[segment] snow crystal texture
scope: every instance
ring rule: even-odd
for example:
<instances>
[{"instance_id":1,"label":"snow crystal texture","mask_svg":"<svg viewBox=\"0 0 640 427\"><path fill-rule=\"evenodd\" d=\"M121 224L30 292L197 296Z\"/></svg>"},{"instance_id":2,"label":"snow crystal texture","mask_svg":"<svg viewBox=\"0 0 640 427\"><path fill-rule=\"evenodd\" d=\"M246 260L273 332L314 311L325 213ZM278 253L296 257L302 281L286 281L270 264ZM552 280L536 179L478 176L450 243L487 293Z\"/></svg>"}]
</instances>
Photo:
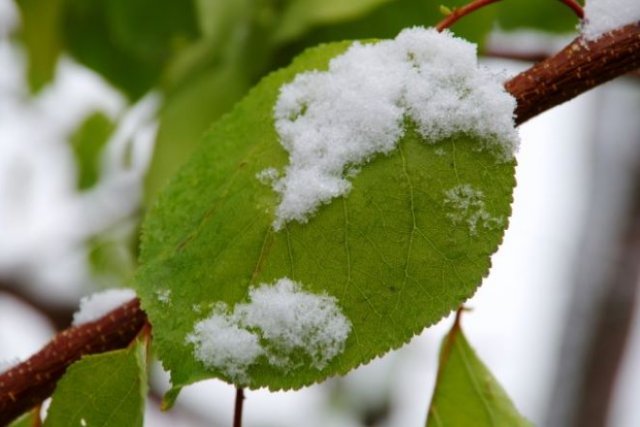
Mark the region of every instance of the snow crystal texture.
<instances>
[{"instance_id":1,"label":"snow crystal texture","mask_svg":"<svg viewBox=\"0 0 640 427\"><path fill-rule=\"evenodd\" d=\"M310 365L320 371L336 356L342 352L351 330L351 323L343 314L337 303L336 299L325 294L314 294L303 290L300 284L283 277L272 285L262 284L249 291L249 302L237 304L232 312L225 303L216 303L210 316L196 324L192 333L187 336L187 342L194 345L194 356L208 367L219 370L238 383L249 383L247 371L262 355L269 364L286 371L297 367L294 354L304 354L310 361Z\"/></svg>"},{"instance_id":2,"label":"snow crystal texture","mask_svg":"<svg viewBox=\"0 0 640 427\"><path fill-rule=\"evenodd\" d=\"M584 9L585 17L582 29L582 34L585 39L592 40L599 38L602 34L612 30L640 20L640 0L587 0Z\"/></svg>"},{"instance_id":3,"label":"snow crystal texture","mask_svg":"<svg viewBox=\"0 0 640 427\"><path fill-rule=\"evenodd\" d=\"M434 142L457 133L465 133L483 138L504 157L511 158L519 140L513 121L516 100L504 90L502 78L478 66L476 46L446 32L440 33L433 29L413 28L402 31L395 39L371 44L354 43L346 52L330 61L328 71L312 71L298 74L292 82L282 86L274 109L275 125L281 143L289 154L289 163L281 177L273 180L273 188L281 197L273 227L277 230L290 220L305 223L321 204L348 193L351 187L348 171L370 160L375 154L393 151L405 131L405 118L412 120L423 137ZM264 174L272 178L276 176L272 171Z\"/></svg>"},{"instance_id":4,"label":"snow crystal texture","mask_svg":"<svg viewBox=\"0 0 640 427\"><path fill-rule=\"evenodd\" d=\"M82 324L94 321L98 319L114 309L136 297L135 291L129 289L111 289L92 294L81 299L79 310L73 316L72 325L76 326Z\"/></svg>"}]
</instances>

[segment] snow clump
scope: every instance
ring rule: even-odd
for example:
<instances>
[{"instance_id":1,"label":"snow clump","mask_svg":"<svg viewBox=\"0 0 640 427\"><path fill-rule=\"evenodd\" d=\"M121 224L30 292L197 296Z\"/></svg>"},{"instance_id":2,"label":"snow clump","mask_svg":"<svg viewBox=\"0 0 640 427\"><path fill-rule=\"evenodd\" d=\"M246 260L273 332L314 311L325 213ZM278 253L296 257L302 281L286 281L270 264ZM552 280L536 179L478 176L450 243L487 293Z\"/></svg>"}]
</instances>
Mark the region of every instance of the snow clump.
<instances>
[{"instance_id":1,"label":"snow clump","mask_svg":"<svg viewBox=\"0 0 640 427\"><path fill-rule=\"evenodd\" d=\"M294 354L303 354L309 358L312 367L321 370L336 356L342 352L351 330L351 323L343 314L335 298L324 294L316 294L304 291L300 284L285 277L278 280L273 285L261 284L249 290L249 302L237 304L232 312L225 303L216 303L210 316L196 324L192 333L187 336L187 343L194 344L194 357L210 368L219 370L237 383L249 383L247 369L263 355L269 364L286 371L300 366L300 362L296 363Z\"/></svg>"},{"instance_id":2,"label":"snow clump","mask_svg":"<svg viewBox=\"0 0 640 427\"><path fill-rule=\"evenodd\" d=\"M426 140L436 142L457 133L471 134L487 141L485 148L495 148L502 157L511 159L519 141L512 116L517 102L503 87L503 78L478 65L476 46L445 31L440 33L434 29L412 28L403 31L394 39L371 44L353 43L346 52L330 60L328 71L311 71L298 74L293 81L282 86L274 110L275 126L282 145L289 153L289 164L272 185L281 198L273 225L276 231L292 219L304 224L319 206L348 193L351 188L348 171L366 162L379 153L385 154L394 150L405 131L405 118L415 122L418 131Z\"/></svg>"},{"instance_id":3,"label":"snow clump","mask_svg":"<svg viewBox=\"0 0 640 427\"><path fill-rule=\"evenodd\" d=\"M634 22L640 21L640 0L587 0L584 8L585 16L582 28L582 34L585 40L595 40L603 34L607 32Z\"/></svg>"},{"instance_id":4,"label":"snow clump","mask_svg":"<svg viewBox=\"0 0 640 427\"><path fill-rule=\"evenodd\" d=\"M131 289L111 289L96 293L83 297L80 302L80 306L78 311L74 313L73 318L72 325L75 326L94 321L98 319L119 306L135 298L137 294Z\"/></svg>"}]
</instances>

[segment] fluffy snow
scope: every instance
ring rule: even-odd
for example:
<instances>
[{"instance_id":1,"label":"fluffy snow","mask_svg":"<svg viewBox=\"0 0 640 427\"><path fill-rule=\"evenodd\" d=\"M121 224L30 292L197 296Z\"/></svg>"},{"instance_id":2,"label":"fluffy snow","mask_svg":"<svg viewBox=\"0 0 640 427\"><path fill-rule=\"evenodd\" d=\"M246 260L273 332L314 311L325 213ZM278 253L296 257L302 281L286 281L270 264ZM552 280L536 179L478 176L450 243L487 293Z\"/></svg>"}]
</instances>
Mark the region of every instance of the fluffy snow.
<instances>
[{"instance_id":1,"label":"fluffy snow","mask_svg":"<svg viewBox=\"0 0 640 427\"><path fill-rule=\"evenodd\" d=\"M585 39L590 40L595 40L601 35L616 28L621 27L634 22L640 21L640 0L587 0L584 8L585 16L582 29L582 34Z\"/></svg>"},{"instance_id":2,"label":"fluffy snow","mask_svg":"<svg viewBox=\"0 0 640 427\"><path fill-rule=\"evenodd\" d=\"M455 223L467 223L470 235L477 235L478 227L480 226L486 229L502 226L504 222L504 218L491 215L488 211L484 199L484 193L468 184L462 184L445 191L445 205L454 209L446 215L451 220Z\"/></svg>"},{"instance_id":3,"label":"fluffy snow","mask_svg":"<svg viewBox=\"0 0 640 427\"><path fill-rule=\"evenodd\" d=\"M456 133L467 133L483 138L504 157L511 158L518 142L518 136L513 124L514 98L504 90L501 77L478 65L476 46L447 32L439 33L435 29L413 28L402 31L395 39L372 44L355 43L343 54L331 60L328 71L312 71L298 74L292 82L282 86L274 109L275 125L281 144L289 153L289 163L282 176L273 182L273 189L282 196L273 225L277 231L288 221L306 222L321 204L348 193L351 187L348 171L368 161L376 154L392 152L405 131L405 118L413 121L421 135L428 141L435 142ZM271 172L264 172L269 176L276 176Z\"/></svg>"},{"instance_id":4,"label":"fluffy snow","mask_svg":"<svg viewBox=\"0 0 640 427\"><path fill-rule=\"evenodd\" d=\"M96 320L123 304L136 297L135 291L129 289L111 289L92 294L81 299L79 310L73 316L72 325L76 326Z\"/></svg>"},{"instance_id":5,"label":"fluffy snow","mask_svg":"<svg viewBox=\"0 0 640 427\"><path fill-rule=\"evenodd\" d=\"M332 359L343 351L346 340L351 330L351 323L343 314L335 298L324 294L316 294L304 291L300 284L285 277L272 284L262 284L249 290L249 302L237 304L232 312L224 303L216 303L210 316L196 324L192 333L187 336L187 342L194 345L194 356L208 367L219 370L236 382L245 383L249 381L247 369L264 355L268 363L285 371L296 367L294 354L305 354L310 360L311 367L322 370Z\"/></svg>"}]
</instances>

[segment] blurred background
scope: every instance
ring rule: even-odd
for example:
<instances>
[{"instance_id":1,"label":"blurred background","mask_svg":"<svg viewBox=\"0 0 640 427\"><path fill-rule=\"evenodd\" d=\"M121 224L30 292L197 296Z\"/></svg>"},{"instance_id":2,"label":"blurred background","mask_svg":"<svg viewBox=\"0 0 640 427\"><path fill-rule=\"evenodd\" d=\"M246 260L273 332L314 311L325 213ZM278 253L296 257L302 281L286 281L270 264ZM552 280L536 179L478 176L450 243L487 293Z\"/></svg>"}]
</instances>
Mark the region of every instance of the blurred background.
<instances>
[{"instance_id":1,"label":"blurred background","mask_svg":"<svg viewBox=\"0 0 640 427\"><path fill-rule=\"evenodd\" d=\"M127 286L136 267L137 234L143 214L159 190L188 157L203 132L266 73L286 64L306 47L333 40L392 37L407 26L432 25L441 19L440 2L428 0L95 0L0 0L0 370L33 354L59 330L66 328L81 296L109 287ZM622 427L640 426L640 317L637 300L640 229L640 77L628 75L530 120L522 126L513 214L503 245L493 258L493 268L463 315L463 326L472 345L526 417L538 425L576 426L592 410L606 414L607 425ZM245 426L423 426L435 379L439 346L453 319L448 318L413 339L410 344L344 376L295 392L248 391L245 404ZM561 48L577 35L577 18L557 0L525 0L494 4L462 20L452 31L477 43L485 65L509 77ZM152 392L146 418L146 426L230 426L235 388L218 381L206 381L184 389L173 411L161 414L158 403L169 383L158 364L152 370ZM451 8L465 1L444 1Z\"/></svg>"}]
</instances>

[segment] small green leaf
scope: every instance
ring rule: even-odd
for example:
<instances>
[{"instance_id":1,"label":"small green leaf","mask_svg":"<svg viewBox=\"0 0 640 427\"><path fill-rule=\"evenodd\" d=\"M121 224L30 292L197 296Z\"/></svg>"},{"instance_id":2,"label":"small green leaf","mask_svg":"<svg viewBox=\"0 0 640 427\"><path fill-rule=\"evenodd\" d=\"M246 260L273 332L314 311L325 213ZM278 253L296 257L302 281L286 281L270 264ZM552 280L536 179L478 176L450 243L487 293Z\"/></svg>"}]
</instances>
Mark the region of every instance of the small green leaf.
<instances>
[{"instance_id":1,"label":"small green leaf","mask_svg":"<svg viewBox=\"0 0 640 427\"><path fill-rule=\"evenodd\" d=\"M441 13L445 16L448 16L452 14L453 12L450 8L444 5L440 5L439 9Z\"/></svg>"},{"instance_id":2,"label":"small green leaf","mask_svg":"<svg viewBox=\"0 0 640 427\"><path fill-rule=\"evenodd\" d=\"M480 427L524 427L533 426L530 422L520 415L503 389L491 374L487 368L477 356L464 336L457 319L451 330L443 341L440 357L440 365L434 394L429 411L427 423L428 427L465 427L469 426Z\"/></svg>"},{"instance_id":3,"label":"small green leaf","mask_svg":"<svg viewBox=\"0 0 640 427\"><path fill-rule=\"evenodd\" d=\"M70 137L70 141L76 161L78 172L78 188L82 190L90 188L97 182L100 171L100 158L104 148L110 136L114 129L111 119L101 112L94 112L86 117L85 119Z\"/></svg>"},{"instance_id":4,"label":"small green leaf","mask_svg":"<svg viewBox=\"0 0 640 427\"><path fill-rule=\"evenodd\" d=\"M286 373L264 360L251 366L249 387L298 388L347 371L403 344L428 325L433 324L473 294L490 267L490 257L501 241L515 185L513 162L499 162L491 152L478 150L479 138L459 135L434 144L426 143L410 125L396 150L386 156L380 155L362 167L348 196L323 206L307 224L291 223L277 233L272 226L278 198L270 186L262 184L255 176L268 167L283 168L288 162L288 154L281 146L274 128L273 109L280 87L302 71L326 69L329 60L344 51L350 43L336 43L309 50L284 69L269 75L230 113L215 124L191 158L159 198L145 219L140 267L135 285L154 329L154 345L176 389L202 379L219 377L230 380L224 373L207 368L194 357L193 345L186 342L196 323L206 317L212 305L222 301L231 307L247 298L249 287L287 277L303 284L307 291L332 295L353 325L344 351L321 370L302 363ZM482 192L491 216L505 220L498 226L479 226L475 234L466 222L456 220L446 199L447 193L466 184Z\"/></svg>"},{"instance_id":5,"label":"small green leaf","mask_svg":"<svg viewBox=\"0 0 640 427\"><path fill-rule=\"evenodd\" d=\"M59 382L53 395L44 427L96 426L141 427L143 423L144 407L147 389L146 360L145 344L138 342L129 348L96 355L86 356L71 366Z\"/></svg>"}]
</instances>

